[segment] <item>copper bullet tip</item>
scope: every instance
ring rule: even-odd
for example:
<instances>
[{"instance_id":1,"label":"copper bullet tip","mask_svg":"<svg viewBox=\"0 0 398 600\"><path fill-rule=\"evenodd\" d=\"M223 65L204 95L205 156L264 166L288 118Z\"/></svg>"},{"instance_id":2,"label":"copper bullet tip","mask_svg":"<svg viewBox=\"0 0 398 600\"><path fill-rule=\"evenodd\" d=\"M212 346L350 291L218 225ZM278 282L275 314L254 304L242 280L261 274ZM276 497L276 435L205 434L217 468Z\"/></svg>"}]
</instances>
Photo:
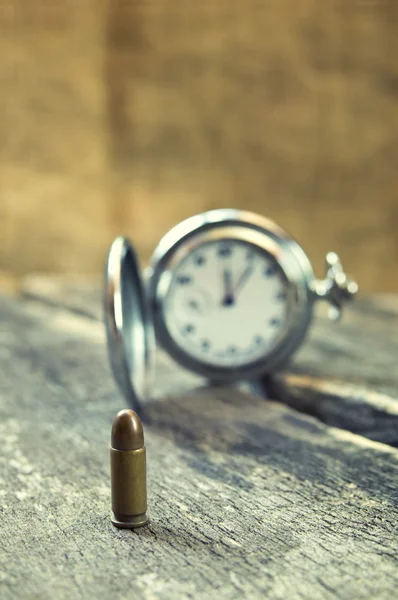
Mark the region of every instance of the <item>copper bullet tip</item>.
<instances>
[{"instance_id":1,"label":"copper bullet tip","mask_svg":"<svg viewBox=\"0 0 398 600\"><path fill-rule=\"evenodd\" d=\"M144 436L142 423L138 415L132 410L125 409L119 412L116 416L113 423L111 435L111 447L117 450L124 451L138 450L144 446Z\"/></svg>"}]
</instances>

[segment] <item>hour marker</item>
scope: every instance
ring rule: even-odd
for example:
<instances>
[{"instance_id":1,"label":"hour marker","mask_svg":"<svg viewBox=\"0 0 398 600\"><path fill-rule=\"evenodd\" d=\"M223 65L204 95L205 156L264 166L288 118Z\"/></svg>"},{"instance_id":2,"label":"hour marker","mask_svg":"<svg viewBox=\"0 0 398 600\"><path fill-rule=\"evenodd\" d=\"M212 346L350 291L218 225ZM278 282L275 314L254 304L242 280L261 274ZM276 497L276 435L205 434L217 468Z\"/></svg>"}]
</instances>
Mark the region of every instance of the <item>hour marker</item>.
<instances>
[{"instance_id":1,"label":"hour marker","mask_svg":"<svg viewBox=\"0 0 398 600\"><path fill-rule=\"evenodd\" d=\"M189 276L185 275L181 275L177 277L177 279L178 283L182 285L186 285L190 283L192 280L193 279Z\"/></svg>"},{"instance_id":2,"label":"hour marker","mask_svg":"<svg viewBox=\"0 0 398 600\"><path fill-rule=\"evenodd\" d=\"M198 311L199 309L199 304L197 300L196 299L192 299L188 302L188 306L192 309Z\"/></svg>"},{"instance_id":3,"label":"hour marker","mask_svg":"<svg viewBox=\"0 0 398 600\"><path fill-rule=\"evenodd\" d=\"M270 325L276 327L280 325L281 324L281 320L277 318L272 318L270 321Z\"/></svg>"},{"instance_id":4,"label":"hour marker","mask_svg":"<svg viewBox=\"0 0 398 600\"><path fill-rule=\"evenodd\" d=\"M237 350L236 346L231 346L233 345L229 346L227 351L229 355L230 354L234 354L238 351Z\"/></svg>"},{"instance_id":5,"label":"hour marker","mask_svg":"<svg viewBox=\"0 0 398 600\"><path fill-rule=\"evenodd\" d=\"M205 256L199 255L195 257L194 261L196 265L200 266L204 265L206 261L204 257Z\"/></svg>"},{"instance_id":6,"label":"hour marker","mask_svg":"<svg viewBox=\"0 0 398 600\"><path fill-rule=\"evenodd\" d=\"M255 339L255 344L259 346L262 345L265 341L263 337L261 336L256 336Z\"/></svg>"},{"instance_id":7,"label":"hour marker","mask_svg":"<svg viewBox=\"0 0 398 600\"><path fill-rule=\"evenodd\" d=\"M207 340L203 340L201 343L202 349L206 351L209 350L210 346L210 342Z\"/></svg>"},{"instance_id":8,"label":"hour marker","mask_svg":"<svg viewBox=\"0 0 398 600\"><path fill-rule=\"evenodd\" d=\"M285 290L281 290L277 295L276 298L278 301L282 301L286 300L287 295Z\"/></svg>"},{"instance_id":9,"label":"hour marker","mask_svg":"<svg viewBox=\"0 0 398 600\"><path fill-rule=\"evenodd\" d=\"M271 277L276 274L276 270L274 266L267 266L264 272L264 275L267 277Z\"/></svg>"},{"instance_id":10,"label":"hour marker","mask_svg":"<svg viewBox=\"0 0 398 600\"><path fill-rule=\"evenodd\" d=\"M218 253L220 257L227 257L231 256L232 252L231 248L228 246L223 246L219 248Z\"/></svg>"},{"instance_id":11,"label":"hour marker","mask_svg":"<svg viewBox=\"0 0 398 600\"><path fill-rule=\"evenodd\" d=\"M191 324L187 324L183 329L184 333L193 333L195 329L195 327Z\"/></svg>"}]
</instances>

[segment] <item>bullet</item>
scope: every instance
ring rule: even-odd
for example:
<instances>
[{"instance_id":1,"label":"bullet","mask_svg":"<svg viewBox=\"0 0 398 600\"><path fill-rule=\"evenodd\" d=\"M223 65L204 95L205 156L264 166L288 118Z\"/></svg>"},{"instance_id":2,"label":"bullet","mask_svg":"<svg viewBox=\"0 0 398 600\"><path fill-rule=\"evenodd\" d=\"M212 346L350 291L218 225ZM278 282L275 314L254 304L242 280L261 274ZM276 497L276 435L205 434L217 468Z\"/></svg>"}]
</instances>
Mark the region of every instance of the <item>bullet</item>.
<instances>
[{"instance_id":1,"label":"bullet","mask_svg":"<svg viewBox=\"0 0 398 600\"><path fill-rule=\"evenodd\" d=\"M112 428L110 454L111 476L112 511L113 512L112 523L119 528L133 529L144 525L148 522L147 515L146 464L146 452L144 444L144 436L142 423L138 415L133 410L122 410L115 417Z\"/></svg>"}]
</instances>

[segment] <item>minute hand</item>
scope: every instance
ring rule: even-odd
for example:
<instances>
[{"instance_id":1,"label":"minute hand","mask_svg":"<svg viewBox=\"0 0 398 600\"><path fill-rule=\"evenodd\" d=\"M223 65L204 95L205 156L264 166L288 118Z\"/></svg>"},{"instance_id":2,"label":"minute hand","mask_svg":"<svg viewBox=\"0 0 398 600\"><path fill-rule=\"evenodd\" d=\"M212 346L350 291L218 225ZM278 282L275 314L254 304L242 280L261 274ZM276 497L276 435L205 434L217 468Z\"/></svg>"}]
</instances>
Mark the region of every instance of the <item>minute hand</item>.
<instances>
[{"instance_id":1,"label":"minute hand","mask_svg":"<svg viewBox=\"0 0 398 600\"><path fill-rule=\"evenodd\" d=\"M250 264L243 272L239 278L233 291L233 294L236 295L240 292L245 284L246 283L253 272L253 268Z\"/></svg>"}]
</instances>

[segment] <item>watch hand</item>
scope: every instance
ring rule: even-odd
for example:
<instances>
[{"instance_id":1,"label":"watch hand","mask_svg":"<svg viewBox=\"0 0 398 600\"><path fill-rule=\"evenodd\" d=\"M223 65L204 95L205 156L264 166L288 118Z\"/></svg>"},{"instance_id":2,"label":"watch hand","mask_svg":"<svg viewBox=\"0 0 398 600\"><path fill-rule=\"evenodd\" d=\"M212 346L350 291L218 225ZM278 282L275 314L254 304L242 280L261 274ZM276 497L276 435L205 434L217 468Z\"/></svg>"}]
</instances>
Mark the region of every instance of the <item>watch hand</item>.
<instances>
[{"instance_id":1,"label":"watch hand","mask_svg":"<svg viewBox=\"0 0 398 600\"><path fill-rule=\"evenodd\" d=\"M233 295L236 296L238 292L242 289L244 285L247 281L254 270L252 265L248 265L238 280L234 290L232 292Z\"/></svg>"},{"instance_id":2,"label":"watch hand","mask_svg":"<svg viewBox=\"0 0 398 600\"><path fill-rule=\"evenodd\" d=\"M225 306L231 306L234 302L234 297L232 287L232 273L230 269L224 269L223 275L224 285L224 294L222 299L221 304Z\"/></svg>"}]
</instances>

